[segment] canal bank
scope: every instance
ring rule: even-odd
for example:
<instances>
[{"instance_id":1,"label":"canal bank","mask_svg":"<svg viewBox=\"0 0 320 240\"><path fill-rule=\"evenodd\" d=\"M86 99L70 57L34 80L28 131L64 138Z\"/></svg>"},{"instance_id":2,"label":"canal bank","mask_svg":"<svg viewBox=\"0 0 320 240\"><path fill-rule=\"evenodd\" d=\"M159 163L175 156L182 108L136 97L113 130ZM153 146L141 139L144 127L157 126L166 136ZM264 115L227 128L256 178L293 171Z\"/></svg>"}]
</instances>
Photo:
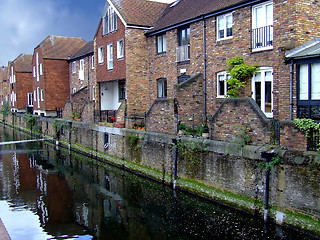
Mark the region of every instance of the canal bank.
<instances>
[{"instance_id":1,"label":"canal bank","mask_svg":"<svg viewBox=\"0 0 320 240\"><path fill-rule=\"evenodd\" d=\"M8 233L0 217L0 239L3 240L11 240L11 238L10 238Z\"/></svg>"},{"instance_id":2,"label":"canal bank","mask_svg":"<svg viewBox=\"0 0 320 240\"><path fill-rule=\"evenodd\" d=\"M280 224L291 225L320 235L319 212L319 157L316 153L284 151L277 152L280 163L268 164L261 156L261 152L266 151L266 146L255 146L201 139L128 129L121 129L77 122L72 122L47 118L37 118L33 127L33 132L41 132L43 137L54 137L58 144L86 154L101 161L129 170L168 184L174 184L175 171L177 174L176 187L223 203L244 210L263 216L265 208L266 182L266 169L270 170L270 176L268 200L269 219ZM23 131L30 132L30 128L22 115L15 114L7 118L7 123ZM177 140L178 144L174 146L173 139ZM177 158L175 153L178 149Z\"/></svg>"}]
</instances>

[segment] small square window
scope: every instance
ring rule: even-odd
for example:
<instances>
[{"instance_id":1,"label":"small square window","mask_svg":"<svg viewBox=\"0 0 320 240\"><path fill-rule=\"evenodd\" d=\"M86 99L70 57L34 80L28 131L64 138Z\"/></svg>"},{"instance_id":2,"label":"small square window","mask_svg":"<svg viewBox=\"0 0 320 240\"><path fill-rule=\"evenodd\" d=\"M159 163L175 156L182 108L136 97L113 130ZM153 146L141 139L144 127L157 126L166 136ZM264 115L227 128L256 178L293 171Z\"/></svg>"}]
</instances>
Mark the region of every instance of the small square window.
<instances>
[{"instance_id":1,"label":"small square window","mask_svg":"<svg viewBox=\"0 0 320 240\"><path fill-rule=\"evenodd\" d=\"M158 98L166 98L167 96L167 79L165 78L161 78L157 80L158 92Z\"/></svg>"},{"instance_id":2,"label":"small square window","mask_svg":"<svg viewBox=\"0 0 320 240\"><path fill-rule=\"evenodd\" d=\"M157 36L157 53L162 53L166 52L166 35L164 34Z\"/></svg>"},{"instance_id":3,"label":"small square window","mask_svg":"<svg viewBox=\"0 0 320 240\"><path fill-rule=\"evenodd\" d=\"M233 33L232 30L233 21L232 14L225 14L227 15L219 16L217 19L217 39L219 40L231 38Z\"/></svg>"},{"instance_id":4,"label":"small square window","mask_svg":"<svg viewBox=\"0 0 320 240\"><path fill-rule=\"evenodd\" d=\"M117 59L125 58L124 57L124 43L123 39L119 40L117 42Z\"/></svg>"},{"instance_id":5,"label":"small square window","mask_svg":"<svg viewBox=\"0 0 320 240\"><path fill-rule=\"evenodd\" d=\"M104 62L104 59L103 46L100 46L98 49L98 63L101 64Z\"/></svg>"}]
</instances>

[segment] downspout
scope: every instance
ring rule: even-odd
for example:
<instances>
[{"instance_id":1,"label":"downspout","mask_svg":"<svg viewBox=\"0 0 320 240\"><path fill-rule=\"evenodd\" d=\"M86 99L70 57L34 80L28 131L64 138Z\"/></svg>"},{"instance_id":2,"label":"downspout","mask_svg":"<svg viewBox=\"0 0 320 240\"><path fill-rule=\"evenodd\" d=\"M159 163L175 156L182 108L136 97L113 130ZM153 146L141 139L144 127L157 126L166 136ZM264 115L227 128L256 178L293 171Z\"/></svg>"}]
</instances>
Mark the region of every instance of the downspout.
<instances>
[{"instance_id":1,"label":"downspout","mask_svg":"<svg viewBox=\"0 0 320 240\"><path fill-rule=\"evenodd\" d=\"M87 80L87 100L91 99L90 98L90 94L89 81L90 77L88 76L90 76L89 72L90 74L89 66L90 62L89 64L89 54L87 57L87 75L88 73Z\"/></svg>"},{"instance_id":2,"label":"downspout","mask_svg":"<svg viewBox=\"0 0 320 240\"><path fill-rule=\"evenodd\" d=\"M293 60L291 60L290 67L290 120L293 120L293 81L294 67Z\"/></svg>"},{"instance_id":3,"label":"downspout","mask_svg":"<svg viewBox=\"0 0 320 240\"><path fill-rule=\"evenodd\" d=\"M203 16L203 52L204 70L203 80L204 102L204 121L206 124L207 120L207 91L206 70L206 61L207 63L206 54L206 26L205 19Z\"/></svg>"}]
</instances>

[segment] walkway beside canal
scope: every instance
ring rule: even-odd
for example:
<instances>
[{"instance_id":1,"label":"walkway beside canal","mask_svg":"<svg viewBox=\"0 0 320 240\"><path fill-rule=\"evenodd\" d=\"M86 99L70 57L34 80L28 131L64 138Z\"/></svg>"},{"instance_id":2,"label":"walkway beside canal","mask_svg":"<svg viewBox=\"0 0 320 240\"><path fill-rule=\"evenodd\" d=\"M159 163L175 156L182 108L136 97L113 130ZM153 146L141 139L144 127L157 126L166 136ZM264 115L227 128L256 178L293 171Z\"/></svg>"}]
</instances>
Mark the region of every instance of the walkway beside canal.
<instances>
[{"instance_id":1,"label":"walkway beside canal","mask_svg":"<svg viewBox=\"0 0 320 240\"><path fill-rule=\"evenodd\" d=\"M11 240L11 239L0 217L0 240Z\"/></svg>"}]
</instances>

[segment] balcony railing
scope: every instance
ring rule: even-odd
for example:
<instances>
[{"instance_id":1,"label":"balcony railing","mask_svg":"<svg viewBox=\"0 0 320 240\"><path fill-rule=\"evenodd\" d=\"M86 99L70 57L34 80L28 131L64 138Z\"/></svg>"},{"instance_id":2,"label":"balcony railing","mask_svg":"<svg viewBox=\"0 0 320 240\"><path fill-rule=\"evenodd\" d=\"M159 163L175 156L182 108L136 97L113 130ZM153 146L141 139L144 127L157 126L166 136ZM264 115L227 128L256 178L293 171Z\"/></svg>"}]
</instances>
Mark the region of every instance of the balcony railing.
<instances>
[{"instance_id":1,"label":"balcony railing","mask_svg":"<svg viewBox=\"0 0 320 240\"><path fill-rule=\"evenodd\" d=\"M190 59L190 45L182 45L184 46L178 46L176 50L177 54L176 57L177 55L176 61L178 62L189 61Z\"/></svg>"},{"instance_id":2,"label":"balcony railing","mask_svg":"<svg viewBox=\"0 0 320 240\"><path fill-rule=\"evenodd\" d=\"M271 25L269 26L268 26L257 28L252 30L252 49L257 49L261 48L272 47L273 45L273 26Z\"/></svg>"}]
</instances>

